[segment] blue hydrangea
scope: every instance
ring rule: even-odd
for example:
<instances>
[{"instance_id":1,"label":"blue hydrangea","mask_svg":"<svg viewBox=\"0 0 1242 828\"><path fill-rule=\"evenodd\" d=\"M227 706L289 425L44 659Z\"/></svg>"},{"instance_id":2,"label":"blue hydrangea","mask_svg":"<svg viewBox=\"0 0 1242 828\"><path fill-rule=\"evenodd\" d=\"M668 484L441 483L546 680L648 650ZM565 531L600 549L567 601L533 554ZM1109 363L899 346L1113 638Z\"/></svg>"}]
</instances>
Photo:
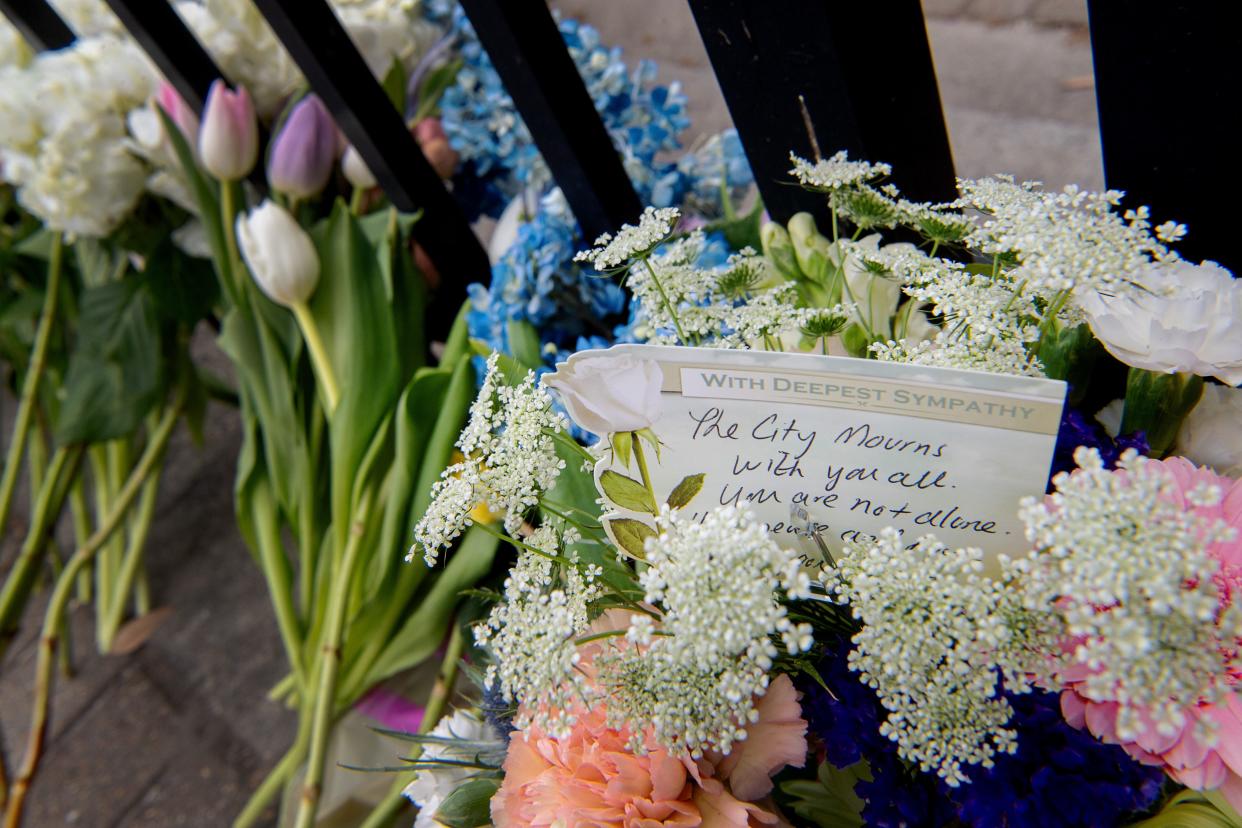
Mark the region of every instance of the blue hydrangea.
<instances>
[{"instance_id":1,"label":"blue hydrangea","mask_svg":"<svg viewBox=\"0 0 1242 828\"><path fill-rule=\"evenodd\" d=\"M463 65L454 84L447 89L440 103L442 121L450 142L472 174L478 176L510 198L530 187L541 191L549 182L549 174L518 111L462 9L454 3L436 0L427 5L428 18L445 26L456 42ZM655 85L656 67L652 61L640 61L632 72L621 59L621 49L604 47L595 28L572 20L561 20L558 24L567 47L591 97L631 174L644 178L652 177L657 153L679 149L678 135L690 125L685 113L686 99L678 84Z\"/></svg>"}]
</instances>

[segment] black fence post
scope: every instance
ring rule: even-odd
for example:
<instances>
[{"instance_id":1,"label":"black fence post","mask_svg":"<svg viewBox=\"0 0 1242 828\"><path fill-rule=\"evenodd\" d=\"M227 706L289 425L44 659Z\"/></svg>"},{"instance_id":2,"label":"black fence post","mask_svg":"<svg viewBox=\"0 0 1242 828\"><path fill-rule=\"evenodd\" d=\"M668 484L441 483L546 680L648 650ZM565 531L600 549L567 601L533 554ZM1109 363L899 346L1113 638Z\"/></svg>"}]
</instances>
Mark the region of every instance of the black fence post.
<instances>
[{"instance_id":1,"label":"black fence post","mask_svg":"<svg viewBox=\"0 0 1242 828\"><path fill-rule=\"evenodd\" d=\"M255 0L257 6L308 80L311 89L323 100L339 127L358 152L394 205L404 212L423 210L422 216L412 231L438 269L443 278L426 318L432 336L446 335L470 281L490 281L490 266L488 257L456 202L423 155L400 113L395 109L326 0Z\"/></svg>"},{"instance_id":2,"label":"black fence post","mask_svg":"<svg viewBox=\"0 0 1242 828\"><path fill-rule=\"evenodd\" d=\"M598 237L602 232L615 232L623 223L636 221L642 207L617 152L574 63L545 0L462 0L462 5L507 90L588 240Z\"/></svg>"},{"instance_id":3,"label":"black fence post","mask_svg":"<svg viewBox=\"0 0 1242 828\"><path fill-rule=\"evenodd\" d=\"M956 196L954 168L926 31L919 0L892 0L880 4L839 0L688 0L769 214L782 223L799 210L826 218L822 197L791 186L789 152L813 158L808 120L825 157L843 149L854 159L889 162L893 167L893 181L913 200L949 200Z\"/></svg>"},{"instance_id":4,"label":"black fence post","mask_svg":"<svg viewBox=\"0 0 1242 828\"><path fill-rule=\"evenodd\" d=\"M1235 218L1220 203L1242 190L1242 161L1236 129L1226 126L1238 111L1238 55L1242 50L1242 34L1233 4L1184 0L1134 0L1124 3L1088 0L1088 9L1105 179L1108 187L1126 191L1126 206L1150 205L1156 224L1170 218L1187 224L1188 234L1176 247L1186 259L1214 259L1239 274L1242 262L1236 243Z\"/></svg>"},{"instance_id":5,"label":"black fence post","mask_svg":"<svg viewBox=\"0 0 1242 828\"><path fill-rule=\"evenodd\" d=\"M211 83L223 76L213 60L197 40L170 4L164 0L105 0L120 21L190 108L196 112L203 110Z\"/></svg>"},{"instance_id":6,"label":"black fence post","mask_svg":"<svg viewBox=\"0 0 1242 828\"><path fill-rule=\"evenodd\" d=\"M0 0L0 10L13 24L32 48L37 51L59 50L72 44L76 38L74 32L45 0Z\"/></svg>"}]
</instances>

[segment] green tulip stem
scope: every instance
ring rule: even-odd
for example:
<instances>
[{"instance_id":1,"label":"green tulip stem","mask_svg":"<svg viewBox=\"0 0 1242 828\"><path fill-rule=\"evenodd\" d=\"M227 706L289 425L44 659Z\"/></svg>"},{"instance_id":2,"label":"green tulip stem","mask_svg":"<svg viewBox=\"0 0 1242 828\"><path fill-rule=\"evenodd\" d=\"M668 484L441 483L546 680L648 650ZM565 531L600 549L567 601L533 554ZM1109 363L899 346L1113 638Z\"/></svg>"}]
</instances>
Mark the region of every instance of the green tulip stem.
<instances>
[{"instance_id":1,"label":"green tulip stem","mask_svg":"<svg viewBox=\"0 0 1242 828\"><path fill-rule=\"evenodd\" d=\"M56 317L63 267L63 241L61 233L52 235L52 243L44 301L38 323L29 363L25 374L9 447L0 479L0 535L3 535L11 507L19 471L44 370L52 331Z\"/></svg>"},{"instance_id":2,"label":"green tulip stem","mask_svg":"<svg viewBox=\"0 0 1242 828\"><path fill-rule=\"evenodd\" d=\"M236 234L236 217L237 211L235 183L223 180L220 184L220 203L222 230L224 237L227 258L224 278L230 281L230 287L238 302L244 302L245 288L241 281L245 278L247 271L241 264Z\"/></svg>"},{"instance_id":3,"label":"green tulip stem","mask_svg":"<svg viewBox=\"0 0 1242 828\"><path fill-rule=\"evenodd\" d=\"M356 573L356 561L361 547L372 496L368 489L362 496L347 532L347 538L339 569L333 573L330 583L325 625L320 647L317 674L319 685L313 692L313 709L310 734L310 751L295 824L296 828L313 828L321 794L329 736L333 725L337 679L341 660L341 646L345 625L346 605Z\"/></svg>"},{"instance_id":4,"label":"green tulip stem","mask_svg":"<svg viewBox=\"0 0 1242 828\"><path fill-rule=\"evenodd\" d=\"M300 302L290 306L301 329L324 394L326 411L330 419L340 399L339 387L319 329L305 302Z\"/></svg>"},{"instance_id":5,"label":"green tulip stem","mask_svg":"<svg viewBox=\"0 0 1242 828\"><path fill-rule=\"evenodd\" d=\"M112 587L112 602L96 634L100 653L108 653L123 620L127 596L134 590L141 567L148 534L153 521L161 469L157 467L143 484L134 520L131 525L128 541L116 580Z\"/></svg>"}]
</instances>

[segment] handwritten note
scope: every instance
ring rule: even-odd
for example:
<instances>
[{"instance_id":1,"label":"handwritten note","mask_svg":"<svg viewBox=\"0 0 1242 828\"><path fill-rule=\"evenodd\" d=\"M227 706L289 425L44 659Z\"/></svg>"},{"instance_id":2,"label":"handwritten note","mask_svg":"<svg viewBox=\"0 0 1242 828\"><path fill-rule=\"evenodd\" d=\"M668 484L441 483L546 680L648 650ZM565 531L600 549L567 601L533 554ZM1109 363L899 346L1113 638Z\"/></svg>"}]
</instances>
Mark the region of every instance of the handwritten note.
<instances>
[{"instance_id":1,"label":"handwritten note","mask_svg":"<svg viewBox=\"0 0 1242 828\"><path fill-rule=\"evenodd\" d=\"M1017 512L1021 498L1044 492L1065 393L1064 382L816 355L625 345L602 351L581 352L574 359L627 355L656 362L664 375L660 418L651 426L660 443L659 460L649 464L650 485L661 499L690 476L702 474L702 487L682 509L696 516L720 505L749 505L781 543L800 552L808 566L819 567L823 558L810 533L815 532L834 553L849 541L869 538L891 525L911 542L930 532L951 546L977 546L990 553L1017 552L1026 546ZM596 468L597 483L606 471L633 476L632 466L609 453ZM619 507L614 515L643 518Z\"/></svg>"}]
</instances>

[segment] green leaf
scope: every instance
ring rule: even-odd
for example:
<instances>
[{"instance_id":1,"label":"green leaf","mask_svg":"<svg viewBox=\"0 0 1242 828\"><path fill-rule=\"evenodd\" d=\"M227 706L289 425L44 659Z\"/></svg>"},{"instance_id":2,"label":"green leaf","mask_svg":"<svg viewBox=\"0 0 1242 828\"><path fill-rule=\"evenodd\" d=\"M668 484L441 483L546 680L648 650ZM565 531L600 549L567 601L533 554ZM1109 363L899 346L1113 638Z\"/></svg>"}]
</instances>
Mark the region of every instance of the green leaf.
<instances>
[{"instance_id":1,"label":"green leaf","mask_svg":"<svg viewBox=\"0 0 1242 828\"><path fill-rule=\"evenodd\" d=\"M464 63L463 59L456 58L431 70L425 77L418 89L418 101L417 110L414 117L415 122L430 116L435 115L438 110L440 100L444 93L456 80L457 75Z\"/></svg>"},{"instance_id":2,"label":"green leaf","mask_svg":"<svg viewBox=\"0 0 1242 828\"><path fill-rule=\"evenodd\" d=\"M861 815L864 801L854 793L854 785L861 780L870 780L870 773L865 762L859 762L845 769L838 769L825 761L819 766L817 780L792 780L781 783L780 790L792 799L789 806L794 812L811 824L825 828L853 828L864 825Z\"/></svg>"},{"instance_id":3,"label":"green leaf","mask_svg":"<svg viewBox=\"0 0 1242 828\"><path fill-rule=\"evenodd\" d=\"M636 558L645 559L645 542L647 538L657 536L656 531L647 524L641 521L629 518L612 518L603 520L608 535L616 544Z\"/></svg>"},{"instance_id":4,"label":"green leaf","mask_svg":"<svg viewBox=\"0 0 1242 828\"><path fill-rule=\"evenodd\" d=\"M203 223L209 245L216 263L226 260L227 252L224 230L220 215L218 188L213 181L204 176L198 166L191 146L174 122L158 105L156 111L189 183L190 189L198 203L200 219Z\"/></svg>"},{"instance_id":5,"label":"green leaf","mask_svg":"<svg viewBox=\"0 0 1242 828\"><path fill-rule=\"evenodd\" d=\"M524 368L532 370L538 369L543 366L541 344L538 332L532 324L523 320L511 320L508 324L508 338L512 355Z\"/></svg>"},{"instance_id":6,"label":"green leaf","mask_svg":"<svg viewBox=\"0 0 1242 828\"><path fill-rule=\"evenodd\" d=\"M403 384L398 361L392 357L398 351L391 306L376 253L344 203L338 200L330 217L313 232L321 264L321 278L308 307L322 335L331 365L339 381L341 398L331 418L330 434L331 456L331 514L338 545L342 546L363 481L357 478L358 467L382 419L394 406Z\"/></svg>"},{"instance_id":7,"label":"green leaf","mask_svg":"<svg viewBox=\"0 0 1242 828\"><path fill-rule=\"evenodd\" d=\"M471 307L468 299L459 310L449 333L441 359L441 365L454 366L463 356L468 354L470 347L468 331L468 317Z\"/></svg>"},{"instance_id":8,"label":"green leaf","mask_svg":"<svg viewBox=\"0 0 1242 828\"><path fill-rule=\"evenodd\" d=\"M621 462L623 466L628 469L631 463L633 443L633 432L625 431L620 432L615 432L612 436L611 443L614 454L617 460Z\"/></svg>"},{"instance_id":9,"label":"green leaf","mask_svg":"<svg viewBox=\"0 0 1242 828\"><path fill-rule=\"evenodd\" d=\"M654 515L659 512L650 491L639 481L609 469L604 471L599 478L600 485L606 497L615 504L622 508Z\"/></svg>"},{"instance_id":10,"label":"green leaf","mask_svg":"<svg viewBox=\"0 0 1242 828\"><path fill-rule=\"evenodd\" d=\"M209 314L218 297L218 287L210 264L204 260L188 256L177 248L170 239L165 238L155 249L147 261L144 271L149 277L148 282L158 310L163 317L191 326Z\"/></svg>"},{"instance_id":11,"label":"green leaf","mask_svg":"<svg viewBox=\"0 0 1242 828\"><path fill-rule=\"evenodd\" d=\"M461 784L448 795L441 804L434 817L435 821L451 828L474 828L491 825L490 810L491 799L499 789L500 781L495 779L477 778Z\"/></svg>"},{"instance_id":12,"label":"green leaf","mask_svg":"<svg viewBox=\"0 0 1242 828\"><path fill-rule=\"evenodd\" d=\"M498 538L476 526L469 528L456 549L448 554L447 561L413 611L387 643L364 683L368 687L418 664L430 656L441 644L462 592L471 587L490 570L499 542ZM425 564L416 560L407 566L426 569Z\"/></svg>"},{"instance_id":13,"label":"green leaf","mask_svg":"<svg viewBox=\"0 0 1242 828\"><path fill-rule=\"evenodd\" d=\"M671 492L666 503L671 507L677 509L684 508L703 488L705 473L699 473L686 476Z\"/></svg>"},{"instance_id":14,"label":"green leaf","mask_svg":"<svg viewBox=\"0 0 1242 828\"><path fill-rule=\"evenodd\" d=\"M382 88L395 109L404 119L406 101L407 77L405 69L402 63L394 57L382 81Z\"/></svg>"},{"instance_id":15,"label":"green leaf","mask_svg":"<svg viewBox=\"0 0 1242 828\"><path fill-rule=\"evenodd\" d=\"M1190 790L1182 790L1172 797L1157 814L1150 818L1134 824L1130 828L1242 828L1242 823L1237 814L1217 792L1202 793Z\"/></svg>"},{"instance_id":16,"label":"green leaf","mask_svg":"<svg viewBox=\"0 0 1242 828\"><path fill-rule=\"evenodd\" d=\"M83 290L80 301L78 334L64 382L62 404L56 422L56 440L61 443L101 441L127 435L135 429L159 397L163 378L161 339L152 297L142 278L135 276L123 280Z\"/></svg>"}]
</instances>

